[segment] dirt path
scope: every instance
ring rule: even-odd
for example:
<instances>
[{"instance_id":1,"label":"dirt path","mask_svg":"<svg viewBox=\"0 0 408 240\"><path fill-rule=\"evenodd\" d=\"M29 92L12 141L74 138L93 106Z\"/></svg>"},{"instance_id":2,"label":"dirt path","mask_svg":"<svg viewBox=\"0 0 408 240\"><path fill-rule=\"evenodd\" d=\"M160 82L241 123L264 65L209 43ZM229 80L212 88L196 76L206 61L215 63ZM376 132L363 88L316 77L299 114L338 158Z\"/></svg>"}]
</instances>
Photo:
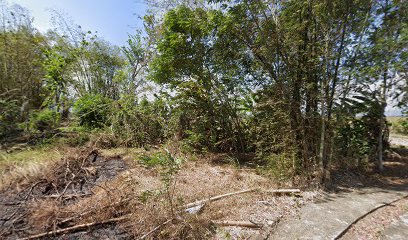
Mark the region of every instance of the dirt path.
<instances>
[{"instance_id":1,"label":"dirt path","mask_svg":"<svg viewBox=\"0 0 408 240\"><path fill-rule=\"evenodd\" d=\"M408 188L399 190L375 188L367 188L369 189L358 190L350 192L345 192L333 194L327 194L324 198L317 202L308 205L301 209L298 219L289 219L281 223L274 232L270 239L334 239L340 235L346 228L360 217L375 208L385 203L392 202L404 196L408 195Z\"/></svg>"},{"instance_id":2,"label":"dirt path","mask_svg":"<svg viewBox=\"0 0 408 240\"><path fill-rule=\"evenodd\" d=\"M385 239L402 240L407 238L408 234L408 210L406 210L406 212L402 215L401 215L396 219L398 220L394 222L383 231L381 239Z\"/></svg>"},{"instance_id":3,"label":"dirt path","mask_svg":"<svg viewBox=\"0 0 408 240\"><path fill-rule=\"evenodd\" d=\"M301 208L297 218L287 219L279 224L273 232L269 239L334 239L343 237L339 239L401 239L397 237L406 234L408 223L405 212L406 204L400 207L405 211L398 211L392 210L397 200L408 197L408 150L403 148L398 149L393 149L394 155L390 155L384 165L385 169L381 175L375 173L373 178L367 179L363 177L363 181L355 187L337 187L336 192L328 193L322 198ZM381 215L378 210L389 208ZM366 237L362 236L363 231ZM405 203L404 201L397 201Z\"/></svg>"},{"instance_id":4,"label":"dirt path","mask_svg":"<svg viewBox=\"0 0 408 240\"><path fill-rule=\"evenodd\" d=\"M359 221L351 227L341 239L347 240L360 239L388 239L401 240L405 239L408 234L408 198L405 198L383 207L371 213Z\"/></svg>"}]
</instances>

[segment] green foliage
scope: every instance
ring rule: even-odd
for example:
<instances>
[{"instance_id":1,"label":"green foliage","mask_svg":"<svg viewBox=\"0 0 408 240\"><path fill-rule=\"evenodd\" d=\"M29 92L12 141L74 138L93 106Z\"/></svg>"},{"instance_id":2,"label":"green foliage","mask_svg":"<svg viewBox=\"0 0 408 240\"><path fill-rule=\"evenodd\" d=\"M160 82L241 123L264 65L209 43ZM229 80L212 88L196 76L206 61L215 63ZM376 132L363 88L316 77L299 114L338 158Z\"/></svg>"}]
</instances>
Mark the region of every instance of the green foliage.
<instances>
[{"instance_id":1,"label":"green foliage","mask_svg":"<svg viewBox=\"0 0 408 240\"><path fill-rule=\"evenodd\" d=\"M369 133L369 128L365 119L359 118L349 118L345 123L338 131L336 140L337 144L338 150L342 156L346 159L353 160L358 159L362 159L369 154L373 146L372 139L370 142Z\"/></svg>"},{"instance_id":2,"label":"green foliage","mask_svg":"<svg viewBox=\"0 0 408 240\"><path fill-rule=\"evenodd\" d=\"M20 120L20 110L19 101L15 100L8 101L0 99L0 138L12 132L17 129L17 124Z\"/></svg>"},{"instance_id":3,"label":"green foliage","mask_svg":"<svg viewBox=\"0 0 408 240\"><path fill-rule=\"evenodd\" d=\"M184 5L180 6L167 12L161 26L163 30L162 38L158 39L157 46L159 54L152 60L151 65L150 78L156 83L169 86L174 93L172 99L174 107L172 117L175 118L176 135L192 147L214 151L237 152L243 152L247 151L247 145L242 116L239 110L244 88L240 85L244 77L239 71L240 67L219 54L229 48L225 44L221 44L224 40L217 32L221 27L224 17L221 11L198 8L192 9Z\"/></svg>"},{"instance_id":4,"label":"green foliage","mask_svg":"<svg viewBox=\"0 0 408 240\"><path fill-rule=\"evenodd\" d=\"M175 180L174 176L177 174L180 169L182 162L180 158L174 157L166 148L164 153L160 152L155 154L151 156L143 156L139 159L143 164L149 167L155 167L159 168L161 179L162 185L163 183L163 188L161 192L165 197L171 213L174 217L175 212L174 211L174 190ZM146 199L146 197L152 196L152 192L144 192L141 197L142 199Z\"/></svg>"},{"instance_id":5,"label":"green foliage","mask_svg":"<svg viewBox=\"0 0 408 240\"><path fill-rule=\"evenodd\" d=\"M62 99L64 95L67 95L67 88L68 84L67 80L65 76L68 63L67 59L58 53L56 49L47 49L43 51L46 58L43 62L43 67L46 73L45 76L45 88L48 92L47 97L44 101L43 105L56 108L58 113L62 103Z\"/></svg>"},{"instance_id":6,"label":"green foliage","mask_svg":"<svg viewBox=\"0 0 408 240\"><path fill-rule=\"evenodd\" d=\"M59 141L62 141L62 143L72 147L77 147L84 146L85 144L91 140L91 134L86 131L82 129L77 129L73 132L76 133L72 136L67 137L69 138L63 138Z\"/></svg>"},{"instance_id":7,"label":"green foliage","mask_svg":"<svg viewBox=\"0 0 408 240\"><path fill-rule=\"evenodd\" d=\"M56 128L59 124L60 118L60 114L53 110L49 109L44 109L40 111L33 111L31 115L29 121L30 130L33 131L38 131L42 132L51 130Z\"/></svg>"},{"instance_id":8,"label":"green foliage","mask_svg":"<svg viewBox=\"0 0 408 240\"><path fill-rule=\"evenodd\" d=\"M392 124L392 127L397 133L402 134L408 135L408 118L404 117L406 118L402 118L398 121Z\"/></svg>"},{"instance_id":9,"label":"green foliage","mask_svg":"<svg viewBox=\"0 0 408 240\"><path fill-rule=\"evenodd\" d=\"M74 114L78 117L80 126L83 126L91 129L102 128L109 125L109 116L111 113L111 100L99 94L93 95L87 94L77 100L74 105Z\"/></svg>"},{"instance_id":10,"label":"green foliage","mask_svg":"<svg viewBox=\"0 0 408 240\"><path fill-rule=\"evenodd\" d=\"M266 169L269 170L276 179L284 181L292 178L296 175L298 174L299 168L299 167L295 165L297 164L298 158L294 152L287 151L283 151L280 153L272 153L266 156L264 160L265 160L266 164ZM305 174L306 176L306 173L302 173Z\"/></svg>"},{"instance_id":11,"label":"green foliage","mask_svg":"<svg viewBox=\"0 0 408 240\"><path fill-rule=\"evenodd\" d=\"M130 96L123 96L120 100L113 102L113 109L115 109L110 116L111 128L114 135L118 138L122 145L131 146L143 146L151 144L158 144L164 139L165 119L167 112L166 107L163 101L159 99L157 99L151 102L144 98L138 103L136 99Z\"/></svg>"},{"instance_id":12,"label":"green foliage","mask_svg":"<svg viewBox=\"0 0 408 240\"><path fill-rule=\"evenodd\" d=\"M388 148L388 129L385 123L382 130L380 126L380 117L383 113L381 109L381 105L375 94L369 94L366 92L362 92L361 94L345 100L345 101L349 114L343 113L341 123L339 120L334 137L334 141L336 142L335 149L336 158L339 160L346 160L348 165L353 165L355 161L361 168L362 160L374 160L377 155L378 136L381 130L384 149Z\"/></svg>"}]
</instances>

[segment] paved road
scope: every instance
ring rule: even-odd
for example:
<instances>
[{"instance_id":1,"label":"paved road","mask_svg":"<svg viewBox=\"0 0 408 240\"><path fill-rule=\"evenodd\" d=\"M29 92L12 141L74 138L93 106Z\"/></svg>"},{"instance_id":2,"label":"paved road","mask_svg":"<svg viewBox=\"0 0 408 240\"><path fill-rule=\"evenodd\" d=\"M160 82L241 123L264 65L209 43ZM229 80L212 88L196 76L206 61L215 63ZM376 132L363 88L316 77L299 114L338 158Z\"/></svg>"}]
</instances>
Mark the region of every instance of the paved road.
<instances>
[{"instance_id":1,"label":"paved road","mask_svg":"<svg viewBox=\"0 0 408 240\"><path fill-rule=\"evenodd\" d=\"M270 237L270 239L311 239L315 240L324 239L334 239L352 223L361 216L380 205L394 201L408 194L408 188L401 190L388 190L376 188L368 188L362 190L332 194L328 194L323 200L307 205L300 209L299 217L292 219L288 219L280 223Z\"/></svg>"}]
</instances>

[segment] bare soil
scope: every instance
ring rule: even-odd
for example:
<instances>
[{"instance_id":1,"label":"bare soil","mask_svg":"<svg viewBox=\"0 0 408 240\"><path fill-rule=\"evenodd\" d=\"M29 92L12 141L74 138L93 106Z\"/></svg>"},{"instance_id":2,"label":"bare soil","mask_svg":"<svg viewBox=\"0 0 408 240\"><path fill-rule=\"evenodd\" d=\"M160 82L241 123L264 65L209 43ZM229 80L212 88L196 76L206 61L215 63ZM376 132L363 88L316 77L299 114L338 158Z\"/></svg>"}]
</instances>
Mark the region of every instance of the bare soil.
<instances>
[{"instance_id":1,"label":"bare soil","mask_svg":"<svg viewBox=\"0 0 408 240\"><path fill-rule=\"evenodd\" d=\"M380 239L383 231L399 218L398 217L408 210L408 199L406 198L381 208L368 215L352 226L342 238L343 239ZM394 148L388 155L384 165L385 169L383 173L375 175L363 184L367 185L368 184L385 188L400 189L405 189L408 185L408 149L402 148Z\"/></svg>"},{"instance_id":2,"label":"bare soil","mask_svg":"<svg viewBox=\"0 0 408 240\"><path fill-rule=\"evenodd\" d=\"M379 209L361 220L350 229L342 238L346 240L351 239L380 239L384 230L394 222L398 220L399 216L405 213L408 209L408 199L405 198L392 204Z\"/></svg>"},{"instance_id":3,"label":"bare soil","mask_svg":"<svg viewBox=\"0 0 408 240\"><path fill-rule=\"evenodd\" d=\"M28 177L17 178L0 189L0 235L2 239L18 239L46 232L60 230L85 224L94 223L91 227L79 228L59 234L46 235L48 239L132 239L140 237L167 221L160 229L148 235L147 239L202 239L231 237L237 239L244 239L256 234L266 236L273 225L277 224L282 218L295 215L300 206L316 197L316 192L303 192L299 195L277 195L258 191L225 198L206 204L197 214L188 214L179 208L185 204L231 192L254 188L269 189L279 188L271 178L261 174L254 168L238 168L226 163L229 157L216 155L202 156L195 158L188 156L179 156L185 160L179 172L173 177L170 195L163 194L163 183L160 169L144 166L138 160L138 156L153 153L143 150L130 151L125 149L100 150L89 147L87 148L66 150L61 160L42 165L42 171ZM226 220L251 222L258 225L259 229L240 227L218 227L212 222ZM124 220L110 223L98 224L107 220L125 216Z\"/></svg>"}]
</instances>

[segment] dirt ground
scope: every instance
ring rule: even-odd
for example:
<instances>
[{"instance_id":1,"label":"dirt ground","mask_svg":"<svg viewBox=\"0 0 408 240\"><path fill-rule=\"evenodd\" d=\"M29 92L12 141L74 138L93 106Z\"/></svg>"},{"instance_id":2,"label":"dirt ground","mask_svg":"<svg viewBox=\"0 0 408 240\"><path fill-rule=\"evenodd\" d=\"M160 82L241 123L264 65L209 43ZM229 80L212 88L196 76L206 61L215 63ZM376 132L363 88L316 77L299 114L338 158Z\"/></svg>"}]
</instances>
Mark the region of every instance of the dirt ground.
<instances>
[{"instance_id":1,"label":"dirt ground","mask_svg":"<svg viewBox=\"0 0 408 240\"><path fill-rule=\"evenodd\" d=\"M251 168L233 161L231 156L214 154L201 156L183 155L175 156L183 161L177 173L172 176L166 192L166 184L163 180L163 169L146 165L140 161L141 157L153 155L160 149L103 149L90 146L81 148L65 148L41 152L42 158L49 156L50 161L31 161L32 155L38 155L38 151L30 151L23 148L13 150L22 153L17 161L31 160L23 164L12 164L3 161L0 165L0 239L133 239L137 238L154 239L249 239L254 237L267 238L277 224L287 218L296 216L300 208L305 204L320 198L323 192L302 190L300 194L275 194L264 190L295 187L288 183L275 181L255 168ZM333 174L334 183L331 191L343 190L347 188L363 188L369 186L402 186L408 183L408 153L408 149L395 149L386 156L385 171L381 174L370 172L370 176L351 171L338 172ZM370 236L374 236L389 223L384 220L391 219L400 212L384 209L383 218L377 217L372 221L358 223L350 230L350 234L358 234L362 231ZM224 194L249 189L260 189L210 202L198 206L197 212L191 214L186 212L184 206L189 203ZM253 227L233 226L220 226L219 222L242 223Z\"/></svg>"},{"instance_id":2,"label":"dirt ground","mask_svg":"<svg viewBox=\"0 0 408 240\"><path fill-rule=\"evenodd\" d=\"M403 214L408 211L408 199L405 198L390 205L379 209L361 220L350 229L342 238L343 239L381 239L383 231L394 222L398 220L399 216Z\"/></svg>"},{"instance_id":3,"label":"dirt ground","mask_svg":"<svg viewBox=\"0 0 408 240\"><path fill-rule=\"evenodd\" d=\"M153 231L145 239L197 239L220 238L245 239L255 235L267 236L269 230L283 218L295 215L298 208L316 197L317 192L302 192L296 195L290 194L279 195L258 190L205 203L197 213L189 214L184 211L183 205L227 193L249 189L278 189L277 184L270 178L252 168L238 167L232 164L226 164L224 160L229 158L222 155L204 156L192 159L188 156L179 156L184 160L178 173L173 176L169 194L164 194L163 174L159 168L146 166L139 161L140 156L153 153L142 149L121 149L99 150L95 148L88 148L62 150L61 159L46 164L42 163L36 172L27 175L19 174L11 167L4 171L2 179L13 179L13 181L2 181L0 188L0 235L2 239L40 238L55 239L130 239L142 237L150 231L160 226L159 230ZM258 228L236 227L221 227L215 223L223 221L246 222L254 225Z\"/></svg>"},{"instance_id":4,"label":"dirt ground","mask_svg":"<svg viewBox=\"0 0 408 240\"><path fill-rule=\"evenodd\" d=\"M368 215L352 226L342 238L343 239L380 239L384 230L397 220L399 216L408 211L408 199L404 198L396 202L381 208ZM384 164L385 169L382 174L377 176L375 180L370 183L378 186L398 188L403 188L408 186L408 149L402 148L394 148L392 154L389 154L387 160Z\"/></svg>"}]
</instances>

